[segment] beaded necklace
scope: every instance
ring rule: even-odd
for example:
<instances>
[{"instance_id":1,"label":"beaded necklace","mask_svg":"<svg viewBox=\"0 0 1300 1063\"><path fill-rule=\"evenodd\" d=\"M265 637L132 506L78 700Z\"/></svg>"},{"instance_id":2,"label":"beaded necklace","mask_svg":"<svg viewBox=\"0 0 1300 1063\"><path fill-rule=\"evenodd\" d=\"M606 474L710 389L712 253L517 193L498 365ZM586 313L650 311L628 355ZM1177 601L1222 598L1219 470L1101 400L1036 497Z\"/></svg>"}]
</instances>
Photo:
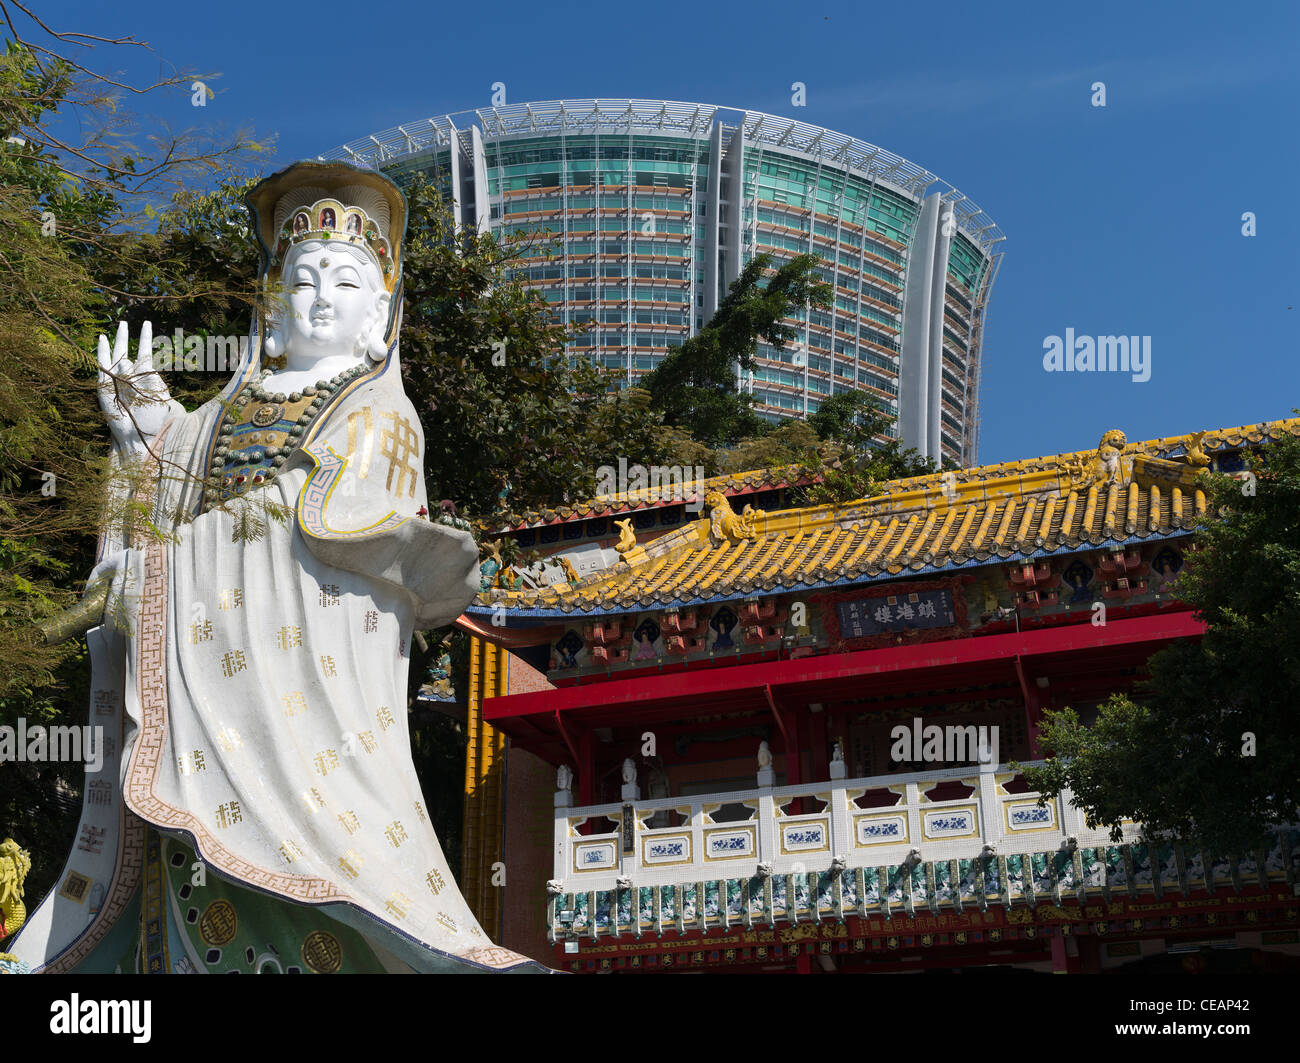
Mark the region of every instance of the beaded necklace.
<instances>
[{"instance_id":1,"label":"beaded necklace","mask_svg":"<svg viewBox=\"0 0 1300 1063\"><path fill-rule=\"evenodd\" d=\"M290 456L296 451L307 431L342 386L366 372L365 366L357 366L291 393L269 393L262 385L273 371L264 369L258 379L247 384L236 395L222 420L204 492L204 509L272 481Z\"/></svg>"}]
</instances>

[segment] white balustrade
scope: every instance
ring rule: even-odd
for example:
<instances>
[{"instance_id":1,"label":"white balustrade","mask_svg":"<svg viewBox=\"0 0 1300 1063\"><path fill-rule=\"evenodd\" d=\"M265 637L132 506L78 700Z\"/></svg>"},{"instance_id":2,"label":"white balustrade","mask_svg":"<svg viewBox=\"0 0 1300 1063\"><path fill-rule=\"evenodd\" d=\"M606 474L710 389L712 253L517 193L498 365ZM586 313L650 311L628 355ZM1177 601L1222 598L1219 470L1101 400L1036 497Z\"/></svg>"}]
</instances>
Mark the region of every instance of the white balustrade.
<instances>
[{"instance_id":1,"label":"white balustrade","mask_svg":"<svg viewBox=\"0 0 1300 1063\"><path fill-rule=\"evenodd\" d=\"M750 877L764 864L776 875L827 870L836 857L848 868L900 865L917 849L922 862L972 858L993 845L999 855L1038 853L1059 848L1071 836L1079 846L1112 845L1107 830L1088 830L1067 793L1040 806L1037 793L1006 793L1003 787L1015 774L1005 765L760 788L688 797L629 802L634 823L623 824L624 804L554 808L555 877L567 891L585 892L614 889L621 878L641 887ZM961 783L970 794L937 801L925 796L942 783ZM713 816L725 805L750 808L749 819L719 822ZM860 807L858 803L870 790L897 796L894 804ZM674 826L648 827L660 812L679 822ZM590 821L597 832L583 835L578 828Z\"/></svg>"}]
</instances>

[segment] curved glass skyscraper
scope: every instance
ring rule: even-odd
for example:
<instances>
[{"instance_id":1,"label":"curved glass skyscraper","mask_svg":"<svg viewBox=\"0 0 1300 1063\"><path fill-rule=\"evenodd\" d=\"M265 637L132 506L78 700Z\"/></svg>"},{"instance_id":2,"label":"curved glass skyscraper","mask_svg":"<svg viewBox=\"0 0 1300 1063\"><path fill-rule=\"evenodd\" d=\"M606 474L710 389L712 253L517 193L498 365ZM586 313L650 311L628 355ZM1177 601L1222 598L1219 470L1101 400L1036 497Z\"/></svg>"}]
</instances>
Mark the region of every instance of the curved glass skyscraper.
<instances>
[{"instance_id":1,"label":"curved glass skyscraper","mask_svg":"<svg viewBox=\"0 0 1300 1063\"><path fill-rule=\"evenodd\" d=\"M758 368L736 380L768 418L806 415L831 393L862 388L895 418L905 443L933 456L974 464L978 442L978 388L983 322L1004 236L990 218L956 189L902 157L843 134L786 118L701 104L637 100L570 100L496 107L427 119L359 139L323 156L381 168L397 176L415 170L427 172L456 203L461 222L484 229L537 232L536 253L518 263L517 276L538 290L564 322L586 327L571 349L636 380L707 321L746 260L765 250L780 260L809 252L822 258L821 275L835 288L832 307L799 313L800 341L780 351L760 343Z\"/></svg>"}]
</instances>

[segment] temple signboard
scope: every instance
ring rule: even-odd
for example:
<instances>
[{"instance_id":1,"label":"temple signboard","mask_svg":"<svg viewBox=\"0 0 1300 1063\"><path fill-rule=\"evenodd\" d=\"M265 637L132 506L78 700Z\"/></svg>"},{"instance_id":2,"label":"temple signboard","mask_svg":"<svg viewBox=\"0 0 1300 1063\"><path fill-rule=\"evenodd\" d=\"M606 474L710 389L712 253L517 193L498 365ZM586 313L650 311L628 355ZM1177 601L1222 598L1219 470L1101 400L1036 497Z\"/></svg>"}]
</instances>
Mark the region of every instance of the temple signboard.
<instances>
[{"instance_id":1,"label":"temple signboard","mask_svg":"<svg viewBox=\"0 0 1300 1063\"><path fill-rule=\"evenodd\" d=\"M914 629L939 628L953 625L955 621L952 591L945 588L894 594L881 597L864 597L836 602L836 608L842 638L862 638Z\"/></svg>"}]
</instances>

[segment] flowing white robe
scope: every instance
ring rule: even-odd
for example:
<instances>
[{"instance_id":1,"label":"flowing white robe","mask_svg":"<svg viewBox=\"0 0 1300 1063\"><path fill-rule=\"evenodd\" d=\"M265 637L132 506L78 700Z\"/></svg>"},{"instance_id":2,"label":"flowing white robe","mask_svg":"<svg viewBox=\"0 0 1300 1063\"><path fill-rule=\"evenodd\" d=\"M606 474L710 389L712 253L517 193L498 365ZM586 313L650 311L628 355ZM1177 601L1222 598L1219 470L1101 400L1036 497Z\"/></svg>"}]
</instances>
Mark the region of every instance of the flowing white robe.
<instances>
[{"instance_id":1,"label":"flowing white robe","mask_svg":"<svg viewBox=\"0 0 1300 1063\"><path fill-rule=\"evenodd\" d=\"M407 723L407 679L412 628L442 625L457 617L479 588L477 551L470 534L427 520L421 423L402 389L395 357L383 369L348 384L331 401L277 477L230 506L177 522L177 513L196 513L224 408L220 399L170 421L155 444L154 519L177 534L174 542L149 541L129 551L126 575L118 581L133 625L125 646L122 794L129 811L194 848L209 867L237 883L295 903L317 905L414 970L495 970L539 966L489 941L457 889L432 826L413 767ZM289 508L287 522L266 519L264 534L247 541L236 535L239 506L261 500Z\"/></svg>"}]
</instances>

